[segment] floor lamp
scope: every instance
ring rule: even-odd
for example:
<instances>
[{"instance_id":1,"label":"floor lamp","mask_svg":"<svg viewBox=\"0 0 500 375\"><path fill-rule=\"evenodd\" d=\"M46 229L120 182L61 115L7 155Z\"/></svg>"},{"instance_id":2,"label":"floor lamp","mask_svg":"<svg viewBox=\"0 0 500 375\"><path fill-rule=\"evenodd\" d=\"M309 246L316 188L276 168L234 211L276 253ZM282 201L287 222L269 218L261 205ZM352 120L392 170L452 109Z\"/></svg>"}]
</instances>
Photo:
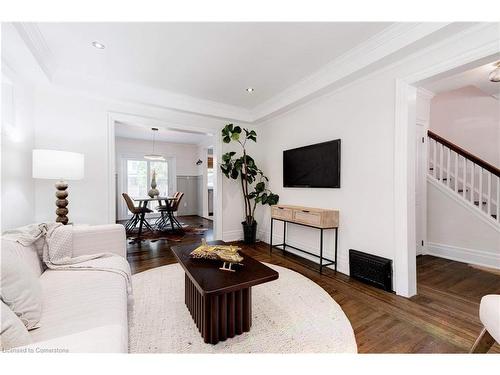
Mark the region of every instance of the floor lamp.
<instances>
[{"instance_id":1,"label":"floor lamp","mask_svg":"<svg viewBox=\"0 0 500 375\"><path fill-rule=\"evenodd\" d=\"M67 201L68 194L67 190L68 186L67 180L81 180L84 176L84 155L79 153L51 150L35 149L32 154L33 160L33 178L42 179L53 179L57 180L55 185L56 189L56 211L57 216L56 221L65 225L68 223L68 199Z\"/></svg>"}]
</instances>

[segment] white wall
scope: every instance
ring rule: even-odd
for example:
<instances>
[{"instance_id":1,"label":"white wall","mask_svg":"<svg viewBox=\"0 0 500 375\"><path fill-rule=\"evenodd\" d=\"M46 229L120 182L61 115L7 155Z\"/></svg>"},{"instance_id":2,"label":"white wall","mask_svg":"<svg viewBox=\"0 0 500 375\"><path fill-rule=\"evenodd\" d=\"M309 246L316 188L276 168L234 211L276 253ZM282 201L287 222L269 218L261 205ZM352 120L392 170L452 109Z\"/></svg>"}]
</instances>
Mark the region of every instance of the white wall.
<instances>
[{"instance_id":1,"label":"white wall","mask_svg":"<svg viewBox=\"0 0 500 375\"><path fill-rule=\"evenodd\" d=\"M85 155L85 176L83 180L70 182L69 193L69 220L79 223L99 224L111 222L115 219L109 216L109 201L114 199L114 195L110 196L108 183L110 174L114 175L115 171L108 171L109 117L116 113L132 114L156 119L160 122L180 126L187 126L193 129L211 129L216 136L227 121L218 119L149 107L108 100L58 88L52 85L37 88L35 92L35 131L36 147L80 152ZM223 200L223 227L224 237L228 233L232 235L241 230L241 212L243 202L238 194L234 194L237 190L237 185L223 181L223 193L229 200ZM35 186L36 217L38 221L53 220L54 203L52 197L54 192L53 181L37 180Z\"/></svg>"},{"instance_id":2,"label":"white wall","mask_svg":"<svg viewBox=\"0 0 500 375\"><path fill-rule=\"evenodd\" d=\"M379 76L351 85L337 92L314 101L264 124L258 129L258 141L261 146L260 154L264 155L262 168L270 180L270 189L280 195L280 203L340 210L339 247L338 251L339 271L348 274L348 250L352 248L392 259L394 255L393 240L393 183L394 83L389 77ZM282 156L283 150L341 138L341 189L282 188ZM289 225L287 236L287 243L318 253L319 243L319 230ZM259 226L262 240L269 242L269 209L260 210ZM325 231L325 256L333 257L333 231ZM274 243L279 243L282 238L281 223L276 223Z\"/></svg>"},{"instance_id":3,"label":"white wall","mask_svg":"<svg viewBox=\"0 0 500 375\"><path fill-rule=\"evenodd\" d=\"M198 146L193 144L183 144L157 141L155 144L155 151L167 158L175 158L176 170L176 176L196 176L200 174L196 162L198 159ZM117 167L119 167L119 158L123 155L129 155L134 154L143 155L151 152L151 141L116 137L115 148Z\"/></svg>"},{"instance_id":4,"label":"white wall","mask_svg":"<svg viewBox=\"0 0 500 375\"><path fill-rule=\"evenodd\" d=\"M262 168L269 177L271 189L280 195L280 203L315 207L336 208L340 209L339 250L338 270L348 274L348 252L350 248L364 251L394 260L407 258L411 252L409 248L396 248L396 239L400 234L395 232L395 144L396 126L403 126L395 121L396 80L418 75L441 65L445 62L467 53L498 37L486 31L479 31L465 36L460 36L432 46L380 71L362 77L326 95L264 122L259 125L259 155L264 155ZM282 150L338 138L342 139L341 189L300 189L282 188ZM307 228L289 228L289 244L317 251L319 241L318 234ZM259 210L260 235L263 240L269 242L269 208ZM399 270L394 263L395 287L403 293L404 277L408 283L408 271L403 261ZM327 256L332 254L333 240L326 236ZM413 192L409 189L407 201L414 202ZM276 243L280 240L281 231L276 229Z\"/></svg>"},{"instance_id":5,"label":"white wall","mask_svg":"<svg viewBox=\"0 0 500 375\"><path fill-rule=\"evenodd\" d=\"M35 221L34 181L32 177L31 158L34 141L33 112L33 92L31 87L23 82L14 73L9 74L4 72L2 76L2 128L1 151L1 227L2 231L31 223ZM55 200L53 193L50 199Z\"/></svg>"},{"instance_id":6,"label":"white wall","mask_svg":"<svg viewBox=\"0 0 500 375\"><path fill-rule=\"evenodd\" d=\"M348 77L342 82L350 84L258 125L258 145L250 144L249 150L271 181L271 188L281 195L281 203L340 208L339 270L347 273L347 255L350 247L394 259L399 253L403 256L410 251L406 247L396 248L394 201L395 140L396 128L395 113L396 79L431 69L456 56L467 55L494 40L498 40L498 34L483 30L447 41L367 76ZM70 219L75 222L102 223L111 221L108 204L112 198L109 194L109 175L115 173L107 169L109 151L108 124L110 113L127 113L161 120L166 123L181 124L195 128L213 129L217 136L225 121L213 118L98 98L98 92L92 97L51 86L40 87L35 94L35 146L83 152L86 158L85 179L70 183ZM285 149L336 138L342 138L342 189L284 189L282 185L281 156ZM241 238L241 225L243 206L238 182L223 180L223 238L227 240ZM36 215L38 220L53 220L53 187L51 181L36 181ZM291 229L290 242L309 248L316 248L318 239L313 233ZM269 227L269 207L258 211L259 229L267 240ZM394 272L403 278L408 275L407 269ZM231 145L224 147L223 152L235 148ZM327 242L331 248L331 238L325 237Z\"/></svg>"},{"instance_id":7,"label":"white wall","mask_svg":"<svg viewBox=\"0 0 500 375\"><path fill-rule=\"evenodd\" d=\"M157 141L155 144L155 150L169 160L169 191L173 192L177 190L176 185L177 176L195 176L202 175L202 172L196 164L199 156L199 146L195 144L183 144ZM118 211L120 220L126 219L125 210L125 204L121 196L121 192L125 191L124 181L124 167L123 158L132 157L141 157L146 154L151 152L152 145L151 141L118 137L115 137L115 143L116 169L117 173L118 193L116 199L118 204L122 209Z\"/></svg>"},{"instance_id":8,"label":"white wall","mask_svg":"<svg viewBox=\"0 0 500 375\"><path fill-rule=\"evenodd\" d=\"M491 224L479 214L475 215L475 208L471 208L452 192L431 182L427 182L428 191L427 202L427 244L426 253L468 263L500 268L500 231ZM430 114L430 129L446 139L454 143L493 165L500 165L500 102L472 85L464 88L438 94L431 99Z\"/></svg>"},{"instance_id":9,"label":"white wall","mask_svg":"<svg viewBox=\"0 0 500 375\"><path fill-rule=\"evenodd\" d=\"M463 88L438 94L431 101L430 129L446 139L454 143L493 165L500 166L500 101L486 94L474 86L469 86Z\"/></svg>"},{"instance_id":10,"label":"white wall","mask_svg":"<svg viewBox=\"0 0 500 375\"><path fill-rule=\"evenodd\" d=\"M500 269L500 230L492 225L487 223L477 215L471 214L471 209L466 207L458 201L460 197L453 198L452 194L443 191L446 187L439 188L434 184L428 181L428 246L427 253L438 256L456 260Z\"/></svg>"}]
</instances>

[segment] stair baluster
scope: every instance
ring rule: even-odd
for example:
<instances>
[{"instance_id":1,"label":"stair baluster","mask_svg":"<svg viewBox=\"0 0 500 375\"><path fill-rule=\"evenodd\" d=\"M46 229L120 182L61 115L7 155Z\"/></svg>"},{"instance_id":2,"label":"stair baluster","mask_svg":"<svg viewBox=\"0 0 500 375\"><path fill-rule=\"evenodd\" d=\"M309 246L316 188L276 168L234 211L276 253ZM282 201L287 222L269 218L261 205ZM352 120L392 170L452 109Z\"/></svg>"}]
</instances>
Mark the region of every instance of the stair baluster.
<instances>
[{"instance_id":1,"label":"stair baluster","mask_svg":"<svg viewBox=\"0 0 500 375\"><path fill-rule=\"evenodd\" d=\"M480 211L489 219L500 225L500 169L484 161L467 151L432 132L428 130L428 151L429 155L428 160L428 176L438 181L466 201L470 203L473 208Z\"/></svg>"}]
</instances>

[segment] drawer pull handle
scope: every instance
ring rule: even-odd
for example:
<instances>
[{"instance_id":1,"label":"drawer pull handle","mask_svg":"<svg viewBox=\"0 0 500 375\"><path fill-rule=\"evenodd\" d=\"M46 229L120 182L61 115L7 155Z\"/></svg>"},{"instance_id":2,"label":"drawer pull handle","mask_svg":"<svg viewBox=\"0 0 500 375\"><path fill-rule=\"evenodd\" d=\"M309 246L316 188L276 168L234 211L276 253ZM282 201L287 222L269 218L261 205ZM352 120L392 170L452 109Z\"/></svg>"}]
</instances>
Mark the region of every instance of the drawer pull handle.
<instances>
[{"instance_id":1,"label":"drawer pull handle","mask_svg":"<svg viewBox=\"0 0 500 375\"><path fill-rule=\"evenodd\" d=\"M281 207L278 207L278 209L283 210L285 208Z\"/></svg>"},{"instance_id":2,"label":"drawer pull handle","mask_svg":"<svg viewBox=\"0 0 500 375\"><path fill-rule=\"evenodd\" d=\"M308 210L302 210L302 212L307 213L311 212Z\"/></svg>"}]
</instances>

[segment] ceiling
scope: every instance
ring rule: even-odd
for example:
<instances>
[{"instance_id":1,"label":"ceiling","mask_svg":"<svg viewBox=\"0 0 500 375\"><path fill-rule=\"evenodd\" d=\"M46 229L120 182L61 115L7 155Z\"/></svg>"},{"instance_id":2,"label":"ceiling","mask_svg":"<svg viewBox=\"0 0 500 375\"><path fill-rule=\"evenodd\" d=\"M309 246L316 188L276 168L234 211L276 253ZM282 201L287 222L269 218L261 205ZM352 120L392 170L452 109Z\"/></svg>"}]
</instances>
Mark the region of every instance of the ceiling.
<instances>
[{"instance_id":1,"label":"ceiling","mask_svg":"<svg viewBox=\"0 0 500 375\"><path fill-rule=\"evenodd\" d=\"M468 86L474 86L476 87L485 93L498 99L500 98L500 83L489 81L488 76L491 71L495 68L494 62L493 62L452 75L423 85L424 88L436 94L454 90Z\"/></svg>"},{"instance_id":2,"label":"ceiling","mask_svg":"<svg viewBox=\"0 0 500 375\"><path fill-rule=\"evenodd\" d=\"M69 72L106 81L126 82L159 89L234 106L251 109L265 102L299 81L311 75L333 60L392 25L391 23L350 22L310 23L273 23L36 23L38 35L51 55L51 64L57 72ZM94 40L106 45L106 49L97 49L91 45ZM250 94L244 90L249 86L256 90Z\"/></svg>"},{"instance_id":3,"label":"ceiling","mask_svg":"<svg viewBox=\"0 0 500 375\"><path fill-rule=\"evenodd\" d=\"M155 136L156 141L173 143L192 144L200 144L209 140L213 137L203 133L180 130L176 130L160 128L159 129ZM144 140L151 141L153 136L151 128L145 126L120 122L116 122L115 132L115 136L123 138Z\"/></svg>"}]
</instances>

